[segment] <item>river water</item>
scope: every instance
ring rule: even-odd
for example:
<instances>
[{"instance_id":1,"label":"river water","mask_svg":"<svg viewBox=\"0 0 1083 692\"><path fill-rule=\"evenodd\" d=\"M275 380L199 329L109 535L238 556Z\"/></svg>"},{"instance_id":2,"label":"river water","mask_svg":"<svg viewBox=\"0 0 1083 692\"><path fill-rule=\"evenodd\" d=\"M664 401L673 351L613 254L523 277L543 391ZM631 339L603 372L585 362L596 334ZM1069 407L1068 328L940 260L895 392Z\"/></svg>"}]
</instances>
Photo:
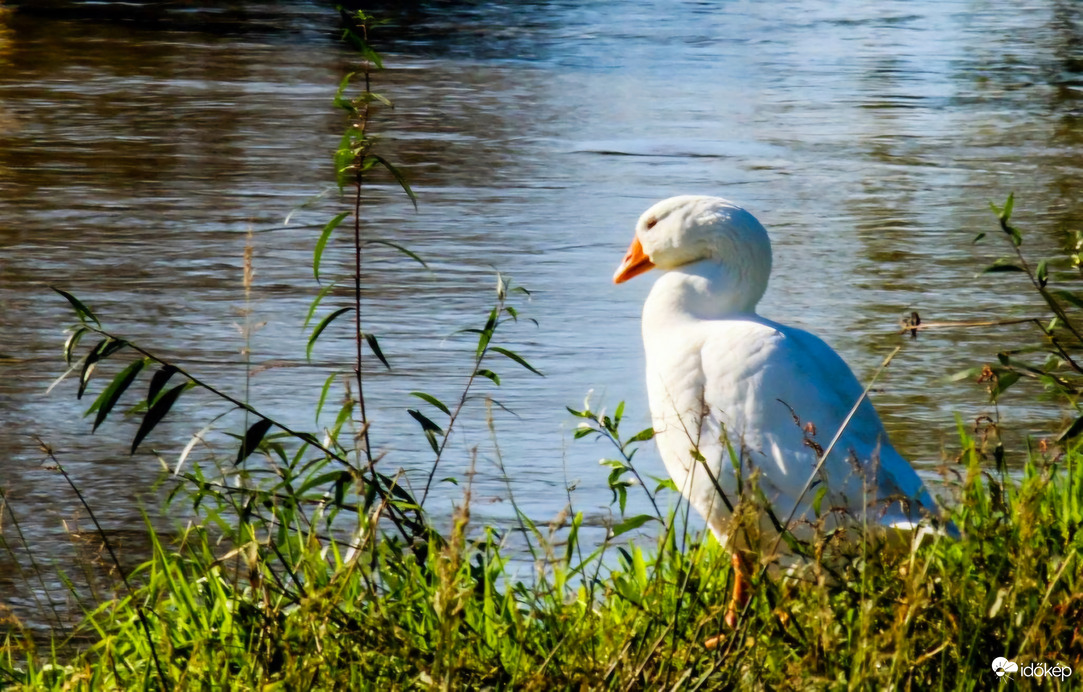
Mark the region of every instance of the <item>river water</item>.
<instances>
[{"instance_id":1,"label":"river water","mask_svg":"<svg viewBox=\"0 0 1083 692\"><path fill-rule=\"evenodd\" d=\"M905 2L593 2L386 4L391 24L373 35L388 68L374 76L374 88L395 102L371 123L385 157L401 165L418 196L417 212L390 180L376 180L366 193L365 233L405 245L429 262L429 272L389 248L372 247L366 258L364 312L393 369L369 362L366 392L374 445L387 472L403 466L417 488L433 456L406 408L426 405L408 394L419 389L454 402L465 381L473 345L453 332L483 324L500 271L533 293L515 300L525 320L500 338L547 375L539 379L508 361L497 362L504 386L479 386L515 413L495 412L496 440L521 509L541 523L559 513L573 484L575 504L597 525L610 514L603 444L570 439L575 423L566 412L592 390L596 407L626 401L628 433L648 426L638 315L650 278L615 287L610 281L640 213L658 199L685 192L724 195L755 213L774 237L775 271L761 313L823 335L866 380L895 345L904 346L873 395L896 445L931 479L954 448L956 413L968 421L991 410L980 385L947 377L1027 338L1027 329L928 331L913 341L898 334L897 320L914 309L929 321L1029 314L1034 304L1017 280L975 275L1005 250L987 205L1014 191L1028 249L1037 259L1082 226L1083 15L1071 0L912 0ZM250 398L256 405L298 427L313 428L312 412L327 374L350 367L352 345L345 322L329 329L308 363L301 324L316 290L310 263L319 227L348 204L333 191L330 155L345 125L330 98L357 58L337 41L337 13L318 3L256 3L202 10L194 3L160 9L56 2L47 11L10 13L0 23L0 479L10 513L1 523L10 550L0 552L0 603L18 609L31 603L18 563L29 545L40 561L67 564L72 530L89 526L62 477L45 467L35 435L53 447L107 528L121 537L141 523L144 508L164 527L153 485L161 476L156 451L170 465L191 435L224 409L193 397L130 458L125 451L137 422L116 416L93 435L71 381L44 393L64 368L59 354L71 310L47 285L70 289L93 307L109 328L176 359L198 375L240 396L245 392L243 254L247 241L254 245ZM469 405L437 478L464 476L474 459L473 517L505 524L513 516L480 396ZM1059 407L1007 398L999 416L1017 434L1045 435L1063 422ZM462 485L438 483L428 508L439 519L462 494ZM343 232L323 260L325 277L342 273L350 254ZM652 448L636 458L647 475L664 474Z\"/></svg>"}]
</instances>

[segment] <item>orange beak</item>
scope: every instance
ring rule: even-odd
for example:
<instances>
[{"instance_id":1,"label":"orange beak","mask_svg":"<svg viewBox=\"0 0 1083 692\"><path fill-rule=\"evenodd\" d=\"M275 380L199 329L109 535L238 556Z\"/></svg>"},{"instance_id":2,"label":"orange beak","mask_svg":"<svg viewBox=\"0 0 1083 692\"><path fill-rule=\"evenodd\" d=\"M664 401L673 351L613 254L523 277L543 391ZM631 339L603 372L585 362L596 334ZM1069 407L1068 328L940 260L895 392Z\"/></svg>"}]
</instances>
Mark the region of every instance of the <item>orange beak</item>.
<instances>
[{"instance_id":1,"label":"orange beak","mask_svg":"<svg viewBox=\"0 0 1083 692\"><path fill-rule=\"evenodd\" d=\"M621 264L614 275L613 279L614 283L619 284L624 282L650 270L655 266L643 249L637 236L631 244Z\"/></svg>"}]
</instances>

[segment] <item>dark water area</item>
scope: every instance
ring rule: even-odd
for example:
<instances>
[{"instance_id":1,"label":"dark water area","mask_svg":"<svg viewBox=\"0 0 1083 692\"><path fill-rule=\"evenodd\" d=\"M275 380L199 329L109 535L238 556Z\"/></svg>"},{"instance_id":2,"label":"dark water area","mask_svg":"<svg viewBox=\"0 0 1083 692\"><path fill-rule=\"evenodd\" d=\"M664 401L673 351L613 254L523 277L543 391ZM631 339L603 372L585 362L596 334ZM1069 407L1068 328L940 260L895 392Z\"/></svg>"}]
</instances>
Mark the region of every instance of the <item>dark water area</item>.
<instances>
[{"instance_id":1,"label":"dark water area","mask_svg":"<svg viewBox=\"0 0 1083 692\"><path fill-rule=\"evenodd\" d=\"M820 333L866 380L895 345L905 346L873 394L892 439L930 479L953 448L957 413L967 422L991 410L979 385L947 378L1031 337L1025 326L991 331L930 331L913 341L898 334L898 319L916 309L927 321L1031 315L1036 305L1016 279L975 275L1004 251L987 204L1016 192L1016 216L1035 258L1049 254L1083 226L1083 10L1076 2L939 1L868 3L596 2L473 3L389 3L367 5L392 21L373 35L387 65L373 86L396 103L371 124L388 159L400 163L418 196L417 212L390 179L374 180L365 204L366 233L402 244L427 259L429 272L389 248L372 246L366 257L365 316L393 366L389 372L372 361L366 374L373 443L388 470L403 467L416 487L432 456L407 408L419 405L414 389L454 401L466 380L473 344L449 334L483 323L500 270L533 293L520 312L539 321L509 329L506 342L547 374L543 379L501 362L502 388L480 388L516 413L494 413L498 447L520 507L541 523L560 512L574 483L576 505L598 526L610 515L603 445L570 440L574 422L565 412L592 390L596 407L626 400L628 432L648 426L638 314L651 280L610 284L639 214L657 199L684 193L718 194L749 208L772 233L776 268L761 313ZM243 253L251 231L254 265L251 401L291 425L309 430L324 379L352 362L348 328L331 329L306 362L303 318L318 288L311 277L312 247L324 222L346 206L334 190L331 157L345 122L330 104L336 85L358 60L339 40L339 15L324 3L54 3L23 3L0 19L0 481L9 513L1 533L14 552L0 551L0 603L25 614L57 581L31 594L20 574L28 545L43 563L69 564L88 520L60 475L45 467L35 436L52 446L110 532L136 534L145 508L163 528L184 516L160 516L157 483L192 435L224 408L190 396L133 458L125 453L138 421L115 416L92 436L71 380L45 390L64 370L60 353L71 310L47 285L63 286L87 301L111 329L177 359L191 371L240 396L245 391ZM513 516L480 396L452 440L440 477L463 477L474 459L473 517L506 525ZM1014 435L1045 435L1063 424L1060 408L1029 396L1007 397L998 413ZM343 274L350 252L343 233L324 257L324 275ZM462 495L462 486L438 484L429 510L441 518ZM646 475L665 474L652 448L636 457Z\"/></svg>"}]
</instances>

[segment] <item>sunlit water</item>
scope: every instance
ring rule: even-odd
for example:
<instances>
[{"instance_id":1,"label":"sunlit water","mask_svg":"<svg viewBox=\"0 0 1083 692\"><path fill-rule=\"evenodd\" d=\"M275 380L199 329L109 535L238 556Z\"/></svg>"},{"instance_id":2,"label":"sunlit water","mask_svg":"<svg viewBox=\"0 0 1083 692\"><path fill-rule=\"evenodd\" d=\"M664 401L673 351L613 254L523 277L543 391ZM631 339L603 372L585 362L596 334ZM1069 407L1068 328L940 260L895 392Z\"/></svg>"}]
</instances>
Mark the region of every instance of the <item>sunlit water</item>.
<instances>
[{"instance_id":1,"label":"sunlit water","mask_svg":"<svg viewBox=\"0 0 1083 692\"><path fill-rule=\"evenodd\" d=\"M372 248L367 255L363 312L392 364L388 372L371 359L365 373L373 442L388 473L404 466L416 489L428 472L432 455L406 408L426 405L408 393L420 389L453 403L466 381L473 344L453 332L482 324L495 292L497 269L533 292L516 306L539 323L512 326L498 338L547 374L539 379L507 360L494 362L504 386L479 385L436 476L463 480L474 459L473 517L507 524L513 513L483 410L486 394L516 413L495 412L496 440L520 508L541 523L559 513L575 485L574 502L598 526L611 513L602 443L570 440L575 423L565 412L591 391L598 407L626 400L628 433L648 426L638 315L651 278L615 287L610 281L640 213L657 199L680 193L720 194L747 207L770 229L775 247L775 272L761 312L821 334L866 380L895 345L904 346L873 395L896 444L930 478L953 450L956 413L966 422L991 411L978 384L947 382L948 375L991 358L1001 343L1019 343L1027 330L925 332L913 341L898 335L897 320L912 309L935 321L1028 314L1021 282L974 275L1004 250L987 204L1014 191L1029 250L1040 256L1081 226L1083 19L1075 2L929 1L857 3L598 2L423 4L384 12L398 21L375 35L389 69L375 76L375 88L396 102L372 124L387 158L402 164L419 198L417 213L388 179L367 189L364 233L400 243L427 259L429 272L388 248ZM254 231L255 264L252 402L290 424L309 429L321 386L332 369L348 370L353 351L345 321L331 328L306 363L302 321L316 290L310 263L319 227L346 205L334 193L282 220L332 183L331 155L344 124L330 97L356 58L336 40L337 14L319 5L252 5L246 11L153 13L135 22L85 13L14 15L0 34L0 487L39 560L69 560L65 528L89 526L60 475L43 467L35 435L53 447L109 530L139 529L141 507L157 514L158 453L170 464L190 436L223 409L192 398L130 458L125 450L137 423L115 417L92 436L72 381L44 393L63 368L59 352L71 312L49 283L77 293L116 331L159 351L239 396L244 392L242 257L248 230ZM1009 399L998 413L1015 433L1042 435L1062 424L1058 408ZM5 550L0 556L0 604L28 606L25 583ZM439 519L462 497L463 485L438 483L428 509ZM349 256L346 232L339 234L324 261L325 277L341 275ZM664 474L653 448L636 457L645 475ZM25 545L8 515L2 535L11 546Z\"/></svg>"}]
</instances>

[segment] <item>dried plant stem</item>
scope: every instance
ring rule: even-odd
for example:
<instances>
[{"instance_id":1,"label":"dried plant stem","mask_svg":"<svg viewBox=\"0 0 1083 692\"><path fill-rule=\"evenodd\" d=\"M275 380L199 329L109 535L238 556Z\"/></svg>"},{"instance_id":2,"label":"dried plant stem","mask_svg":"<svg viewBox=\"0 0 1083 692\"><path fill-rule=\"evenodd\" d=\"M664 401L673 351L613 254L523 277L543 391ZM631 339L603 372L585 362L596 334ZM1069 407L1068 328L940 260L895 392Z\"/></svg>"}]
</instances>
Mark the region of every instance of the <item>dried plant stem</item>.
<instances>
[{"instance_id":1,"label":"dried plant stem","mask_svg":"<svg viewBox=\"0 0 1083 692\"><path fill-rule=\"evenodd\" d=\"M35 437L40 449L49 459L71 488L88 515L109 554L113 564L121 578L126 590L131 598L146 639L157 675L163 689L168 691L173 688L166 677L159 658L157 647L151 634L149 622L144 607L136 598L136 593L123 569L107 535L90 506L81 492L55 455L51 447L39 438Z\"/></svg>"}]
</instances>

